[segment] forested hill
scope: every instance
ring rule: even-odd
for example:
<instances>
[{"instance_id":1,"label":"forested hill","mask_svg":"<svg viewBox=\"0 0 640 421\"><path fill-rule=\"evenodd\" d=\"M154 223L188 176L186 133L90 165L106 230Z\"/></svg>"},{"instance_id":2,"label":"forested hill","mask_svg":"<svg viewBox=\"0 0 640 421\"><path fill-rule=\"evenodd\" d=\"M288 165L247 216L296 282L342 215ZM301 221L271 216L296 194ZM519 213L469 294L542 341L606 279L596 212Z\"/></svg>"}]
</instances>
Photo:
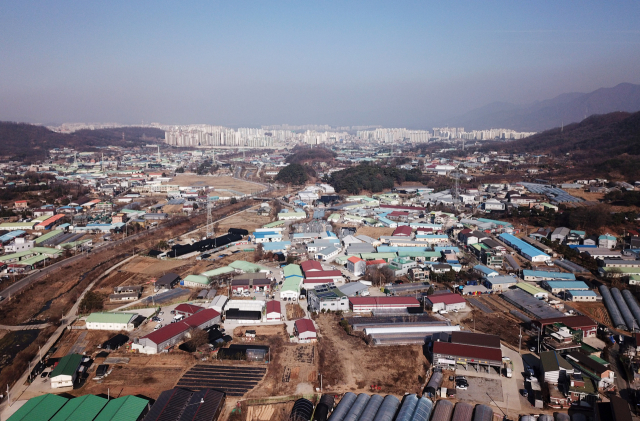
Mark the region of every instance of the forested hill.
<instances>
[{"instance_id":1,"label":"forested hill","mask_svg":"<svg viewBox=\"0 0 640 421\"><path fill-rule=\"evenodd\" d=\"M23 123L5 122L0 122L0 157L4 159L14 159L30 161L41 160L48 156L48 150L55 148L71 148L81 151L93 150L97 147L101 147L110 145L128 147L146 143L155 143L159 140L164 138L164 132L158 129L150 128L129 127L112 129L84 130L78 131L71 134L64 134L53 132L45 127Z\"/></svg>"},{"instance_id":2,"label":"forested hill","mask_svg":"<svg viewBox=\"0 0 640 421\"><path fill-rule=\"evenodd\" d=\"M601 159L613 158L623 154L634 155L640 155L640 112L632 113L615 112L608 114L591 116L579 123L575 123L564 127L552 129L535 135L525 139L508 142L499 148L506 152L519 153L525 152L537 154L563 154L570 153L578 158L583 157L591 159ZM490 149L495 149L495 143Z\"/></svg>"}]
</instances>

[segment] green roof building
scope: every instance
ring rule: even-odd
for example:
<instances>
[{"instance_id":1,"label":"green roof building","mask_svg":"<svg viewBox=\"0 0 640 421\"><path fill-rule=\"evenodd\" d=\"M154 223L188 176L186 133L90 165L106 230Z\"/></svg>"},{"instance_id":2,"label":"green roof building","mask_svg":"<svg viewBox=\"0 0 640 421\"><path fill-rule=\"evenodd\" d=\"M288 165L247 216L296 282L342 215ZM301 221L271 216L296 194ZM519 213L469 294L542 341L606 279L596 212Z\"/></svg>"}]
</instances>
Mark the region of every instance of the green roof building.
<instances>
[{"instance_id":1,"label":"green roof building","mask_svg":"<svg viewBox=\"0 0 640 421\"><path fill-rule=\"evenodd\" d=\"M181 282L184 286L191 287L199 287L206 286L210 284L210 281L208 277L204 275L196 275L192 274L187 276L186 276L182 282Z\"/></svg>"},{"instance_id":2,"label":"green roof building","mask_svg":"<svg viewBox=\"0 0 640 421\"><path fill-rule=\"evenodd\" d=\"M204 272L200 275L204 276L208 278L212 278L224 275L226 274L235 273L235 269L229 266L225 266L223 267Z\"/></svg>"},{"instance_id":3,"label":"green roof building","mask_svg":"<svg viewBox=\"0 0 640 421\"><path fill-rule=\"evenodd\" d=\"M72 354L61 358L57 365L50 374L51 386L52 388L73 387L77 375L77 371L80 366L82 359L82 355L76 354Z\"/></svg>"},{"instance_id":4,"label":"green roof building","mask_svg":"<svg viewBox=\"0 0 640 421\"><path fill-rule=\"evenodd\" d=\"M283 271L285 279L291 277L297 277L302 278L303 276L300 266L295 264L289 264L283 268Z\"/></svg>"},{"instance_id":5,"label":"green roof building","mask_svg":"<svg viewBox=\"0 0 640 421\"><path fill-rule=\"evenodd\" d=\"M234 269L243 271L245 273L255 273L259 272L263 269L265 269L265 268L259 265L245 261L239 260L230 263L228 267L234 268Z\"/></svg>"},{"instance_id":6,"label":"green roof building","mask_svg":"<svg viewBox=\"0 0 640 421\"><path fill-rule=\"evenodd\" d=\"M137 318L137 313L113 312L97 312L89 315L86 320L87 329L92 330L110 330L121 331L119 330L132 331L135 327L133 321Z\"/></svg>"},{"instance_id":7,"label":"green roof building","mask_svg":"<svg viewBox=\"0 0 640 421\"><path fill-rule=\"evenodd\" d=\"M51 394L47 394L30 399L12 415L8 419L8 421L36 421L49 420L67 403L68 399L63 397Z\"/></svg>"},{"instance_id":8,"label":"green roof building","mask_svg":"<svg viewBox=\"0 0 640 421\"><path fill-rule=\"evenodd\" d=\"M149 402L145 399L130 395L110 400L107 404L94 420L95 421L139 421Z\"/></svg>"},{"instance_id":9,"label":"green roof building","mask_svg":"<svg viewBox=\"0 0 640 421\"><path fill-rule=\"evenodd\" d=\"M86 395L71 399L59 410L51 420L52 421L60 421L93 420L107 404L107 399L93 395Z\"/></svg>"}]
</instances>

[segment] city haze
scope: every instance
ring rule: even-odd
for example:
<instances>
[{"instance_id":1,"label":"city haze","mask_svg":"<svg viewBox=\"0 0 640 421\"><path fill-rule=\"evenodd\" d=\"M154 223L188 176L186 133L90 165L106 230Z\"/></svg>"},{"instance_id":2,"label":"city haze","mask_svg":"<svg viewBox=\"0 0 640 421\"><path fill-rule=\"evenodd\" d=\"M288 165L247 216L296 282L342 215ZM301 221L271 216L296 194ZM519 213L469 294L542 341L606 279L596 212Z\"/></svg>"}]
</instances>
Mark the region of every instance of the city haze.
<instances>
[{"instance_id":1,"label":"city haze","mask_svg":"<svg viewBox=\"0 0 640 421\"><path fill-rule=\"evenodd\" d=\"M1 59L0 64L0 119L47 124L69 122L117 122L125 124L155 121L167 124L206 123L233 127L278 124L382 125L387 127L428 128L496 100L524 104L569 92L587 92L625 82L640 83L640 33L636 25L640 5L632 3L615 5L592 2L575 4L459 3L445 6L420 2L384 3L380 2L274 3L211 3L190 4L110 2L106 4L51 4L44 2L20 2L4 8L0 15Z\"/></svg>"}]
</instances>

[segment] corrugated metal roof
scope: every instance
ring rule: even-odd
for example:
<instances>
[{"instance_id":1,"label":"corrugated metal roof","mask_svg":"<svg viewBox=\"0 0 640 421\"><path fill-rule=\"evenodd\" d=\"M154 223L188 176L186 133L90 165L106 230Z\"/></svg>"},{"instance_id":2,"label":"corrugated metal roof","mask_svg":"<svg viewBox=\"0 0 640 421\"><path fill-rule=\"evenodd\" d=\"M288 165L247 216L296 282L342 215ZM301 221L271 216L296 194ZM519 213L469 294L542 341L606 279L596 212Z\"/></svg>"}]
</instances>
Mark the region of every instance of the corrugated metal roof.
<instances>
[{"instance_id":1,"label":"corrugated metal roof","mask_svg":"<svg viewBox=\"0 0 640 421\"><path fill-rule=\"evenodd\" d=\"M52 378L61 375L65 375L72 376L76 371L80 365L82 359L82 355L76 354L72 354L61 358L57 366L53 370L50 376Z\"/></svg>"},{"instance_id":2,"label":"corrugated metal roof","mask_svg":"<svg viewBox=\"0 0 640 421\"><path fill-rule=\"evenodd\" d=\"M484 334L458 331L451 332L451 342L453 343L462 344L485 347L496 348L500 348L500 337L497 335Z\"/></svg>"},{"instance_id":3,"label":"corrugated metal roof","mask_svg":"<svg viewBox=\"0 0 640 421\"><path fill-rule=\"evenodd\" d=\"M10 421L37 421L48 420L61 408L67 403L68 399L63 397L51 394L46 394L28 400L25 404L16 411L12 416L7 419Z\"/></svg>"},{"instance_id":4,"label":"corrugated metal roof","mask_svg":"<svg viewBox=\"0 0 640 421\"><path fill-rule=\"evenodd\" d=\"M87 323L113 323L124 324L128 323L138 315L134 313L102 312L97 312L89 315L86 320Z\"/></svg>"},{"instance_id":5,"label":"corrugated metal roof","mask_svg":"<svg viewBox=\"0 0 640 421\"><path fill-rule=\"evenodd\" d=\"M93 395L86 395L69 400L56 414L50 421L63 421L86 420L93 420L104 407L107 403L107 399Z\"/></svg>"},{"instance_id":6,"label":"corrugated metal roof","mask_svg":"<svg viewBox=\"0 0 640 421\"><path fill-rule=\"evenodd\" d=\"M94 421L137 421L141 414L145 409L148 403L148 400L130 395L110 400Z\"/></svg>"},{"instance_id":7,"label":"corrugated metal roof","mask_svg":"<svg viewBox=\"0 0 640 421\"><path fill-rule=\"evenodd\" d=\"M439 354L448 355L466 358L473 360L484 360L502 362L502 353L500 349L475 346L460 344L456 344L444 342L433 342L433 354Z\"/></svg>"}]
</instances>

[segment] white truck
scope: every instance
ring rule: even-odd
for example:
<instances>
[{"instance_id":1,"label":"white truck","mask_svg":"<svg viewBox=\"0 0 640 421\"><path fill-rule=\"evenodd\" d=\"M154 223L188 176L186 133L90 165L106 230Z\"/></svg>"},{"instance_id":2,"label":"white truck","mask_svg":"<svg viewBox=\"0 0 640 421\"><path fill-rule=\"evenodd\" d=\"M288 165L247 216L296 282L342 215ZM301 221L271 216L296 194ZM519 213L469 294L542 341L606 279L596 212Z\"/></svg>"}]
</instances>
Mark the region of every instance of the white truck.
<instances>
[{"instance_id":1,"label":"white truck","mask_svg":"<svg viewBox=\"0 0 640 421\"><path fill-rule=\"evenodd\" d=\"M503 359L503 369L504 375L508 378L512 378L513 370L513 364L510 358L506 357L504 358Z\"/></svg>"}]
</instances>

